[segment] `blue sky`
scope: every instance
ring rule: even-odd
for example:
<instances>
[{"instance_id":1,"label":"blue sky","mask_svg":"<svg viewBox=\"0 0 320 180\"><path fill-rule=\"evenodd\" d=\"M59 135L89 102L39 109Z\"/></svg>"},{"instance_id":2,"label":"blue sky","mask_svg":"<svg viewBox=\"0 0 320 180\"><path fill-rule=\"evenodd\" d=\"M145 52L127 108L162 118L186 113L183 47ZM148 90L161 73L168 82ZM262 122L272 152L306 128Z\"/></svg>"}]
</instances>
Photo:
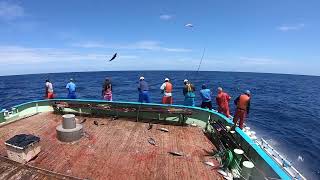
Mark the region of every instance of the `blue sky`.
<instances>
[{"instance_id":1,"label":"blue sky","mask_svg":"<svg viewBox=\"0 0 320 180\"><path fill-rule=\"evenodd\" d=\"M49 1L44 0L40 1L32 0L25 1L11 0L0 0L0 58L1 68L0 75L55 72L84 71L135 70L196 70L200 61L203 49L207 49L200 70L227 71L265 72L316 75L320 75L320 20L320 0L270 0L266 1L248 0L190 0L186 1L178 0L143 0L91 1L87 0ZM117 51L119 58L109 63L105 60ZM192 28L184 26L188 23L194 24Z\"/></svg>"}]
</instances>

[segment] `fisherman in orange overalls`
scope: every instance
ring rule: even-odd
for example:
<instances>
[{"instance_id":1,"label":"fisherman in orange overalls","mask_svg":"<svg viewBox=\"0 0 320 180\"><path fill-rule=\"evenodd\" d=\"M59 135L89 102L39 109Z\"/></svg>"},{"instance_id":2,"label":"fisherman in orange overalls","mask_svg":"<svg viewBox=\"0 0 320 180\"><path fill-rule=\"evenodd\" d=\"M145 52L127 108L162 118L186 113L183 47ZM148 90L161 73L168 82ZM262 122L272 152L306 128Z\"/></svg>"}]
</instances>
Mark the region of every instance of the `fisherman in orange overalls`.
<instances>
[{"instance_id":1,"label":"fisherman in orange overalls","mask_svg":"<svg viewBox=\"0 0 320 180\"><path fill-rule=\"evenodd\" d=\"M233 120L235 127L237 123L240 118L239 127L241 129L243 129L243 125L245 120L246 115L249 114L250 104L251 95L249 90L247 90L244 94L240 95L234 102L236 106L236 110L235 115L233 119Z\"/></svg>"},{"instance_id":2,"label":"fisherman in orange overalls","mask_svg":"<svg viewBox=\"0 0 320 180\"><path fill-rule=\"evenodd\" d=\"M163 93L162 103L165 104L171 104L173 103L172 94L172 85L169 81L169 78L165 78L165 82L161 85L160 89Z\"/></svg>"},{"instance_id":3,"label":"fisherman in orange overalls","mask_svg":"<svg viewBox=\"0 0 320 180\"><path fill-rule=\"evenodd\" d=\"M218 95L216 97L216 103L218 107L218 112L223 114L227 117L229 118L230 116L229 106L229 102L231 98L226 92L223 92L223 90L220 86L218 89Z\"/></svg>"}]
</instances>

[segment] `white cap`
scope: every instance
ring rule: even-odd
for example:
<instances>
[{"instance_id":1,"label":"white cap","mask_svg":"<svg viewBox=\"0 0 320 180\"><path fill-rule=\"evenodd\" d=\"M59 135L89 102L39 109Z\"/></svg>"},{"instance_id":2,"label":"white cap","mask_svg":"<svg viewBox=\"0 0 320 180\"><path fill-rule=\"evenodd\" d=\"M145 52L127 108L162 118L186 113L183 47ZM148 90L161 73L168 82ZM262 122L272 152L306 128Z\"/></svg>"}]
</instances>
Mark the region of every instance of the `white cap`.
<instances>
[{"instance_id":1,"label":"white cap","mask_svg":"<svg viewBox=\"0 0 320 180\"><path fill-rule=\"evenodd\" d=\"M246 89L245 94L250 95L251 93L248 89L247 91Z\"/></svg>"},{"instance_id":2,"label":"white cap","mask_svg":"<svg viewBox=\"0 0 320 180\"><path fill-rule=\"evenodd\" d=\"M142 76L141 75L140 80L144 80L144 77Z\"/></svg>"},{"instance_id":3,"label":"white cap","mask_svg":"<svg viewBox=\"0 0 320 180\"><path fill-rule=\"evenodd\" d=\"M184 83L189 81L186 79L185 78Z\"/></svg>"},{"instance_id":4,"label":"white cap","mask_svg":"<svg viewBox=\"0 0 320 180\"><path fill-rule=\"evenodd\" d=\"M165 78L165 81L169 81L169 78Z\"/></svg>"}]
</instances>

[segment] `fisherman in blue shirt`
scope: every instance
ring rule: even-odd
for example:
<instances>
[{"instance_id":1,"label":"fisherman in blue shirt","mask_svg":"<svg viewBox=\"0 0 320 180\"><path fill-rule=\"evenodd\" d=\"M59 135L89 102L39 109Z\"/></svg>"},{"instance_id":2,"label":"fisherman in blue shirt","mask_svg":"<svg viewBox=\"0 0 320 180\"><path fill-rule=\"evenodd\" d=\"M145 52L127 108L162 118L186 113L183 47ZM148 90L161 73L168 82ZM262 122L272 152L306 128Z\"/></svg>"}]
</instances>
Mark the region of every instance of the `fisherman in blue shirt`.
<instances>
[{"instance_id":1,"label":"fisherman in blue shirt","mask_svg":"<svg viewBox=\"0 0 320 180\"><path fill-rule=\"evenodd\" d=\"M70 99L76 99L76 93L75 95L76 90L76 86L73 82L73 80L71 77L70 81L66 86L66 87L68 90L68 94L67 98Z\"/></svg>"},{"instance_id":2,"label":"fisherman in blue shirt","mask_svg":"<svg viewBox=\"0 0 320 180\"><path fill-rule=\"evenodd\" d=\"M150 100L148 92L149 91L148 84L144 79L144 77L140 77L140 80L138 86L139 95L139 99L138 101L142 103L143 102L150 103Z\"/></svg>"},{"instance_id":3,"label":"fisherman in blue shirt","mask_svg":"<svg viewBox=\"0 0 320 180\"><path fill-rule=\"evenodd\" d=\"M200 95L202 99L201 109L202 108L209 108L207 109L212 110L211 94L211 93L210 89L207 88L205 84L204 85L203 83L202 88L200 91Z\"/></svg>"}]
</instances>

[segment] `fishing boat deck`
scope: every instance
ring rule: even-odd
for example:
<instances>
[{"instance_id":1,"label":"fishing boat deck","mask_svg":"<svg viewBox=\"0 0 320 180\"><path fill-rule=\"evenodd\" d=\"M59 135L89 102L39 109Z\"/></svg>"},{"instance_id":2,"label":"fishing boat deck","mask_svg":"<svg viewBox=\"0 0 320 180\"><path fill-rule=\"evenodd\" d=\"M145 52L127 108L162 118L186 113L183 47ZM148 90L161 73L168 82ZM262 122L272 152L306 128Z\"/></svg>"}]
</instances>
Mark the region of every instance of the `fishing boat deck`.
<instances>
[{"instance_id":1,"label":"fishing boat deck","mask_svg":"<svg viewBox=\"0 0 320 180\"><path fill-rule=\"evenodd\" d=\"M148 130L149 124L145 122L135 122L135 119L120 118L116 120L112 120L109 118L77 117L79 122L86 120L83 124L85 133L83 137L78 141L70 143L63 143L56 139L56 126L62 123L62 116L47 112L49 113L42 113L0 127L0 156L6 156L6 151L4 142L15 135L23 133L37 135L40 139L41 151L37 157L25 165L32 166L59 174L63 174L69 177L75 177L85 179L224 179L216 170L202 163L208 160L217 165L219 164L208 155L216 148L198 127L183 126L155 123L152 129ZM19 179L14 173L4 173L7 162L0 161L0 179L8 179L10 178ZM182 152L184 156L173 156L167 152L172 151ZM147 138L152 137L156 142L156 146L149 144ZM25 170L22 174L20 171L20 179L27 173L37 173ZM167 128L170 132L164 132L157 129L162 128ZM46 180L47 176L34 176ZM98 126L94 124L94 121L98 122Z\"/></svg>"}]
</instances>

